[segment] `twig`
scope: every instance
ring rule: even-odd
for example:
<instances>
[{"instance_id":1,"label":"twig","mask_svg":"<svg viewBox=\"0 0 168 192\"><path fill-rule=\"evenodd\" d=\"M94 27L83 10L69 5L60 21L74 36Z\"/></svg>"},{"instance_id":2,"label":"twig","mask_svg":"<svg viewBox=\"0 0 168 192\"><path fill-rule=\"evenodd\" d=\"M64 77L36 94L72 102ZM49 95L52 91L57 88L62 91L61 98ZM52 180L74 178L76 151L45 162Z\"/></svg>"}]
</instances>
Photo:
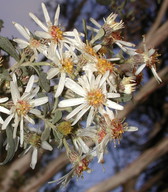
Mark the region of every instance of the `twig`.
<instances>
[{"instance_id":1,"label":"twig","mask_svg":"<svg viewBox=\"0 0 168 192\"><path fill-rule=\"evenodd\" d=\"M32 176L30 180L28 180L27 184L22 187L18 192L37 192L38 189L45 183L54 175L67 165L69 161L66 156L66 153L63 153L58 156L60 157L58 157L49 163L46 167L42 169L33 177Z\"/></svg>"},{"instance_id":2,"label":"twig","mask_svg":"<svg viewBox=\"0 0 168 192\"><path fill-rule=\"evenodd\" d=\"M152 34L156 32L157 29L160 25L164 15L165 14L168 7L168 0L164 0L164 2L163 2L158 14L156 19L154 23L150 29L146 37L147 40L151 40L151 38Z\"/></svg>"},{"instance_id":3,"label":"twig","mask_svg":"<svg viewBox=\"0 0 168 192\"><path fill-rule=\"evenodd\" d=\"M105 180L87 190L86 192L107 192L121 185L127 181L139 175L149 164L168 152L168 138L164 138L159 144L147 150L134 161L128 166L112 177Z\"/></svg>"},{"instance_id":4,"label":"twig","mask_svg":"<svg viewBox=\"0 0 168 192\"><path fill-rule=\"evenodd\" d=\"M167 84L168 80L168 67L166 67L163 69L158 73L161 78L163 81L163 83L162 84L158 84L158 83L154 77L143 86L138 93L134 96L133 101L130 102L124 106L124 110L123 110L118 113L118 117L121 118L125 117L134 110L136 106L143 102L145 100L146 100L149 95L157 89L166 84Z\"/></svg>"}]
</instances>

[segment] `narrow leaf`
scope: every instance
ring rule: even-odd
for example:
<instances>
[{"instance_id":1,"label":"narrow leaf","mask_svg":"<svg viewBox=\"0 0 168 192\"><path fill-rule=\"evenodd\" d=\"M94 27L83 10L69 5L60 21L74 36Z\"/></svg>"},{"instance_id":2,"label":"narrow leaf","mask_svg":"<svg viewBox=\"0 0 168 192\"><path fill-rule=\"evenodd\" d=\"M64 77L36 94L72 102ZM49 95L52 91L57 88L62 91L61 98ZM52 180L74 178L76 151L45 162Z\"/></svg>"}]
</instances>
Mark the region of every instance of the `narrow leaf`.
<instances>
[{"instance_id":1,"label":"narrow leaf","mask_svg":"<svg viewBox=\"0 0 168 192\"><path fill-rule=\"evenodd\" d=\"M6 38L2 36L0 36L0 48L2 49L15 59L17 61L19 61L19 56L14 47L8 38Z\"/></svg>"},{"instance_id":2,"label":"narrow leaf","mask_svg":"<svg viewBox=\"0 0 168 192\"><path fill-rule=\"evenodd\" d=\"M15 140L13 138L13 133L11 127L8 126L6 129L7 141L8 146L7 150L7 154L6 157L4 161L0 163L0 165L3 165L10 161L14 156L15 152L16 144Z\"/></svg>"}]
</instances>

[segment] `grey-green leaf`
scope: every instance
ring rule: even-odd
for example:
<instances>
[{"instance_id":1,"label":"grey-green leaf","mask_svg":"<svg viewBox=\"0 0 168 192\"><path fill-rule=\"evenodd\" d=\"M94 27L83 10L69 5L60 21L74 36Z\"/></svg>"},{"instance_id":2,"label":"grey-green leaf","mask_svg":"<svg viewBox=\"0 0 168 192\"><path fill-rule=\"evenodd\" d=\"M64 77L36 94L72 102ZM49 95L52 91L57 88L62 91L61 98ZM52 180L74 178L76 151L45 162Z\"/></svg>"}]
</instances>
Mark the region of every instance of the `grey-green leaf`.
<instances>
[{"instance_id":1,"label":"grey-green leaf","mask_svg":"<svg viewBox=\"0 0 168 192\"><path fill-rule=\"evenodd\" d=\"M10 161L14 156L15 152L16 144L16 142L13 138L13 133L11 127L8 126L6 129L7 141L8 146L7 150L7 154L6 157L4 161L0 163L0 165L3 165Z\"/></svg>"},{"instance_id":2,"label":"grey-green leaf","mask_svg":"<svg viewBox=\"0 0 168 192\"><path fill-rule=\"evenodd\" d=\"M6 38L2 36L0 36L0 48L2 49L15 59L17 61L19 61L19 56L14 47L8 38Z\"/></svg>"},{"instance_id":3,"label":"grey-green leaf","mask_svg":"<svg viewBox=\"0 0 168 192\"><path fill-rule=\"evenodd\" d=\"M52 121L53 124L57 123L62 117L62 112L60 110L56 110L56 111L53 116Z\"/></svg>"},{"instance_id":4,"label":"grey-green leaf","mask_svg":"<svg viewBox=\"0 0 168 192\"><path fill-rule=\"evenodd\" d=\"M105 32L103 28L101 28L96 35L91 41L91 45L92 44L98 40L100 40L105 34Z\"/></svg>"},{"instance_id":5,"label":"grey-green leaf","mask_svg":"<svg viewBox=\"0 0 168 192\"><path fill-rule=\"evenodd\" d=\"M59 148L62 146L63 142L63 136L60 132L53 130L53 134L55 139L55 141L58 145L58 149Z\"/></svg>"},{"instance_id":6,"label":"grey-green leaf","mask_svg":"<svg viewBox=\"0 0 168 192\"><path fill-rule=\"evenodd\" d=\"M47 127L47 129L46 127L41 136L41 140L44 141L48 140L49 136L50 136L51 128Z\"/></svg>"},{"instance_id":7,"label":"grey-green leaf","mask_svg":"<svg viewBox=\"0 0 168 192\"><path fill-rule=\"evenodd\" d=\"M50 82L51 81L47 80L46 76L47 78L47 74L43 72L40 72L39 75L39 82L41 87L47 92L49 92L50 88Z\"/></svg>"}]
</instances>

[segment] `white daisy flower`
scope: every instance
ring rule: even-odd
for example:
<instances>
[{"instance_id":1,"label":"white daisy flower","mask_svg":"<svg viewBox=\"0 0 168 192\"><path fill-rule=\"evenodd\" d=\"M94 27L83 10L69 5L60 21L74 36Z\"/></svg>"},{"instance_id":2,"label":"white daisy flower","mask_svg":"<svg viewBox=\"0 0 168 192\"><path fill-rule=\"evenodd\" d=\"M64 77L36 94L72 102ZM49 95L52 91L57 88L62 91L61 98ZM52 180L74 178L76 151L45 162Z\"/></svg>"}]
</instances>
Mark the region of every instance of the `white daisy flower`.
<instances>
[{"instance_id":1,"label":"white daisy flower","mask_svg":"<svg viewBox=\"0 0 168 192\"><path fill-rule=\"evenodd\" d=\"M54 22L52 23L50 19L49 14L46 7L44 3L42 3L42 8L46 23L46 25L41 22L33 13L29 13L30 17L45 31L36 31L35 33L38 37L50 40L56 47L58 43L59 44L69 43L69 39L70 39L75 36L73 32L66 32L62 31L60 27L58 22L60 13L60 5L58 5L58 6L55 13Z\"/></svg>"},{"instance_id":2,"label":"white daisy flower","mask_svg":"<svg viewBox=\"0 0 168 192\"><path fill-rule=\"evenodd\" d=\"M24 27L19 24L15 22L13 22L13 23L16 28L20 33L22 35L23 35L26 40L21 39L17 38L12 40L16 42L17 43L18 43L19 48L22 49L27 48L27 47L31 49L34 53L35 57L36 60L38 57L38 52L43 53L45 56L46 54L47 46L43 44L41 44L40 40L35 39L30 32L28 28Z\"/></svg>"},{"instance_id":3,"label":"white daisy flower","mask_svg":"<svg viewBox=\"0 0 168 192\"><path fill-rule=\"evenodd\" d=\"M109 99L120 97L120 94L116 93L111 93L107 92L106 87L106 80L109 74L109 72L108 72L104 75L99 75L95 78L96 77L92 74L90 75L86 74L84 75L80 78L78 80L79 83L77 83L71 79L67 78L66 81L65 86L81 97L79 97L60 101L58 105L60 107L68 107L80 105L74 109L66 118L66 119L70 119L75 116L77 116L76 117L72 125L76 124L88 110L89 112L86 122L86 126L88 126L91 124L96 113L101 113L105 105L108 108L119 110L123 110L123 106Z\"/></svg>"},{"instance_id":4,"label":"white daisy flower","mask_svg":"<svg viewBox=\"0 0 168 192\"><path fill-rule=\"evenodd\" d=\"M138 68L135 73L135 75L137 75L142 72L142 71L145 67L149 67L151 70L154 76L158 82L162 82L161 78L158 75L156 71L156 64L159 63L159 59L158 58L159 54L157 53L155 49L151 48L152 49L149 49L146 47L145 38L144 36L143 40L143 44L144 52L140 53L136 52L138 53L135 53L141 56L141 61L142 63Z\"/></svg>"},{"instance_id":5,"label":"white daisy flower","mask_svg":"<svg viewBox=\"0 0 168 192\"><path fill-rule=\"evenodd\" d=\"M30 166L33 170L34 169L36 165L38 158L38 151L41 149L43 149L51 151L54 148L46 141L42 141L41 138L41 131L38 131L38 130L34 128L30 128L30 130L31 132L26 133L25 138L24 147L26 148L24 152L25 155L28 151L32 150L32 154ZM29 145L28 147L26 146Z\"/></svg>"},{"instance_id":6,"label":"white daisy flower","mask_svg":"<svg viewBox=\"0 0 168 192\"><path fill-rule=\"evenodd\" d=\"M63 49L61 48L57 50L54 49L54 47L51 49L50 50L47 57L52 61L54 62L54 64L49 70L47 73L47 79L51 79L56 76L60 75L58 86L57 91L56 89L55 97L59 97L61 94L64 88L65 82L65 80L67 76L72 77L74 76L74 69L76 62L77 64L78 58L71 48L69 46L65 46L68 48L68 51L63 52Z\"/></svg>"},{"instance_id":7,"label":"white daisy flower","mask_svg":"<svg viewBox=\"0 0 168 192\"><path fill-rule=\"evenodd\" d=\"M74 137L72 137L72 141L77 152L78 150L79 154L84 154L82 153L87 154L88 154L90 150L88 146L82 138L78 136Z\"/></svg>"},{"instance_id":8,"label":"white daisy flower","mask_svg":"<svg viewBox=\"0 0 168 192\"><path fill-rule=\"evenodd\" d=\"M79 32L75 29L74 28L74 32L75 36L74 39L71 40L72 44L73 42L72 46L73 46L84 55L86 59L87 59L91 58L91 60L93 56L98 56L97 53L100 49L102 46L100 44L93 46L88 42L87 44L82 41L80 36L81 36Z\"/></svg>"},{"instance_id":9,"label":"white daisy flower","mask_svg":"<svg viewBox=\"0 0 168 192\"><path fill-rule=\"evenodd\" d=\"M122 20L119 22L117 22L115 21L118 15L113 13L111 13L106 19L102 19L104 20L104 24L102 25L99 24L95 19L91 18L90 17L90 21L98 28L92 28L94 27L87 26L88 29L96 32L97 34L98 32L100 29L100 28L104 28L106 31L107 29L110 30L112 33L112 31L116 31L121 29L124 28L124 24Z\"/></svg>"},{"instance_id":10,"label":"white daisy flower","mask_svg":"<svg viewBox=\"0 0 168 192\"><path fill-rule=\"evenodd\" d=\"M132 43L122 40L122 38L120 34L120 31L123 27L124 29L124 24L122 20L119 22L114 21L116 20L117 14L115 14L111 13L105 20L104 18L104 24L102 25L100 25L97 21L92 18L90 19L91 21L97 28L92 28L94 27L87 26L88 29L93 31L97 33L98 34L102 28L105 32L103 39L103 43L107 44L108 45L116 44L117 45L125 52L130 55L134 55L136 50L132 47L134 47L136 46Z\"/></svg>"},{"instance_id":11,"label":"white daisy flower","mask_svg":"<svg viewBox=\"0 0 168 192\"><path fill-rule=\"evenodd\" d=\"M10 110L5 107L1 105L0 106L0 114L1 112L8 115L10 114ZM9 98L7 97L2 97L4 98L0 98L0 104L2 103L6 103L4 102L8 101ZM4 122L1 116L0 117L0 124L3 124Z\"/></svg>"},{"instance_id":12,"label":"white daisy flower","mask_svg":"<svg viewBox=\"0 0 168 192\"><path fill-rule=\"evenodd\" d=\"M98 161L99 163L103 161L103 156L107 149L107 144L111 141L113 140L115 145L116 145L116 140L119 142L121 138L123 133L126 131L130 131L131 132L136 131L139 129L136 127L132 126L128 126L128 124L123 122L114 115L113 111L112 111L107 108L103 111L101 116L99 117L99 121L98 126L93 126L78 130L77 135L80 137L87 137L91 138L91 140L95 142L95 146L93 150L94 151L97 153L95 154L98 158Z\"/></svg>"},{"instance_id":13,"label":"white daisy flower","mask_svg":"<svg viewBox=\"0 0 168 192\"><path fill-rule=\"evenodd\" d=\"M38 109L34 108L36 107L44 104L48 102L48 97L44 97L33 99L37 94L39 90L39 87L37 87L33 89L34 79L34 75L31 76L28 82L24 92L21 97L15 74L13 74L13 81L10 82L10 86L12 99L13 103L11 108L10 111L10 115L7 117L2 126L2 130L6 129L6 128L11 121L13 119L14 119L14 123L13 125L14 129L13 133L13 137L16 138L17 126L18 128L19 122L20 124L20 145L24 144L23 143L24 127L24 120L26 120L30 123L35 124L34 120L30 117L28 116L29 112L31 114L40 115L41 113Z\"/></svg>"}]
</instances>

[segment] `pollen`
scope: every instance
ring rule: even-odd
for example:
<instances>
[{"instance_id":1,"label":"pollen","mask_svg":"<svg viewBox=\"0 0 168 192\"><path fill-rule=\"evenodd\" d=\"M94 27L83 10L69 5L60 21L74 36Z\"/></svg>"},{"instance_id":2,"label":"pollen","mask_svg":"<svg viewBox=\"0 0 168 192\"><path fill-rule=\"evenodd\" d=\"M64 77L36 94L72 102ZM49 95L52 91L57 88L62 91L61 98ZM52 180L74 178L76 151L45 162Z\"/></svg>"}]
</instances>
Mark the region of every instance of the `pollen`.
<instances>
[{"instance_id":1,"label":"pollen","mask_svg":"<svg viewBox=\"0 0 168 192\"><path fill-rule=\"evenodd\" d=\"M115 139L120 139L122 135L124 132L124 128L122 122L118 119L113 119L111 122L112 130L111 128L112 132L112 138Z\"/></svg>"},{"instance_id":2,"label":"pollen","mask_svg":"<svg viewBox=\"0 0 168 192\"><path fill-rule=\"evenodd\" d=\"M35 133L28 133L25 137L26 142L35 147L40 147L41 143L41 136L39 134Z\"/></svg>"},{"instance_id":3,"label":"pollen","mask_svg":"<svg viewBox=\"0 0 168 192\"><path fill-rule=\"evenodd\" d=\"M63 31L57 26L51 26L50 29L50 33L52 37L54 42L57 43L61 40L63 39Z\"/></svg>"},{"instance_id":4,"label":"pollen","mask_svg":"<svg viewBox=\"0 0 168 192\"><path fill-rule=\"evenodd\" d=\"M30 42L30 47L37 48L40 46L40 41L35 39L31 39Z\"/></svg>"},{"instance_id":5,"label":"pollen","mask_svg":"<svg viewBox=\"0 0 168 192\"><path fill-rule=\"evenodd\" d=\"M21 100L17 102L16 107L16 111L19 116L23 116L22 115L24 116L28 113L31 108L31 106L28 102L24 100Z\"/></svg>"},{"instance_id":6,"label":"pollen","mask_svg":"<svg viewBox=\"0 0 168 192\"><path fill-rule=\"evenodd\" d=\"M70 58L66 58L64 59L63 59L61 63L62 63L62 67L63 71L69 74L72 74L73 72L73 67L74 65L71 59Z\"/></svg>"},{"instance_id":7,"label":"pollen","mask_svg":"<svg viewBox=\"0 0 168 192\"><path fill-rule=\"evenodd\" d=\"M88 161L85 157L83 160L81 160L75 170L76 175L79 176L81 175L83 171L86 171L90 169L88 167L89 163L89 159Z\"/></svg>"},{"instance_id":8,"label":"pollen","mask_svg":"<svg viewBox=\"0 0 168 192\"><path fill-rule=\"evenodd\" d=\"M98 58L98 61L96 65L97 69L100 74L105 74L107 70L108 71L113 72L114 71L114 67L112 63L111 63L105 59L101 58Z\"/></svg>"},{"instance_id":9,"label":"pollen","mask_svg":"<svg viewBox=\"0 0 168 192\"><path fill-rule=\"evenodd\" d=\"M64 135L65 136L66 136L72 132L73 127L72 127L70 122L68 121L64 121L60 123L59 124L57 127L58 131Z\"/></svg>"},{"instance_id":10,"label":"pollen","mask_svg":"<svg viewBox=\"0 0 168 192\"><path fill-rule=\"evenodd\" d=\"M103 129L101 129L98 133L98 143L102 143L101 142L103 139L107 134L105 130Z\"/></svg>"},{"instance_id":11,"label":"pollen","mask_svg":"<svg viewBox=\"0 0 168 192\"><path fill-rule=\"evenodd\" d=\"M145 60L146 58L146 63L147 65L146 66L150 68L154 67L155 69L156 64L159 64L160 62L158 58L160 55L160 53L159 55L156 51L154 54L149 57L145 57L146 55L144 57Z\"/></svg>"},{"instance_id":12,"label":"pollen","mask_svg":"<svg viewBox=\"0 0 168 192\"><path fill-rule=\"evenodd\" d=\"M91 46L87 45L85 47L85 51L89 54L93 56L96 56L97 55L95 51Z\"/></svg>"},{"instance_id":13,"label":"pollen","mask_svg":"<svg viewBox=\"0 0 168 192\"><path fill-rule=\"evenodd\" d=\"M88 92L87 96L87 100L89 104L90 105L97 108L98 107L104 103L105 101L105 95L103 94L101 89L93 89L95 90L90 90L92 91Z\"/></svg>"}]
</instances>

